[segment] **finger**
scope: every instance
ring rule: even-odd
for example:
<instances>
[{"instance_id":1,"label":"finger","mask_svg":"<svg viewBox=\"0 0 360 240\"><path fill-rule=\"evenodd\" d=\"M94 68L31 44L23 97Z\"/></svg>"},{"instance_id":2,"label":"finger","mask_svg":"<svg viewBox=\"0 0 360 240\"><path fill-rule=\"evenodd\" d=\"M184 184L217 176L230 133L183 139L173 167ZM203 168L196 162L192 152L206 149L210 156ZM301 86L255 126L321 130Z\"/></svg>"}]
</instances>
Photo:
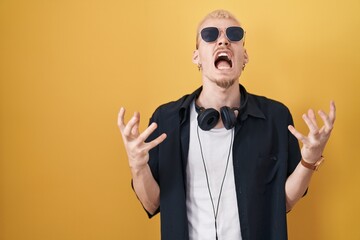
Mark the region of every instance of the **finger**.
<instances>
[{"instance_id":1,"label":"finger","mask_svg":"<svg viewBox=\"0 0 360 240\"><path fill-rule=\"evenodd\" d=\"M154 132L157 127L157 124L155 122L151 123L148 127L148 128L145 129L143 133L141 133L139 137L139 141L143 142Z\"/></svg>"},{"instance_id":2,"label":"finger","mask_svg":"<svg viewBox=\"0 0 360 240\"><path fill-rule=\"evenodd\" d=\"M137 117L138 121L136 125L134 125L134 126L131 130L131 134L135 137L137 137L139 134L140 116L140 113L139 112L135 112L134 115Z\"/></svg>"},{"instance_id":3,"label":"finger","mask_svg":"<svg viewBox=\"0 0 360 240\"><path fill-rule=\"evenodd\" d=\"M336 109L335 102L332 100L330 103L330 107L329 118L332 123L333 124L334 124L336 117Z\"/></svg>"},{"instance_id":4,"label":"finger","mask_svg":"<svg viewBox=\"0 0 360 240\"><path fill-rule=\"evenodd\" d=\"M324 123L325 127L323 130L326 132L324 133L328 133L332 130L333 126L333 122L330 119L330 118L326 113L321 110L320 109L318 113L322 119Z\"/></svg>"},{"instance_id":5,"label":"finger","mask_svg":"<svg viewBox=\"0 0 360 240\"><path fill-rule=\"evenodd\" d=\"M308 116L314 126L316 126L317 130L318 128L318 126L316 121L316 117L315 113L313 109L309 109L308 112Z\"/></svg>"},{"instance_id":6,"label":"finger","mask_svg":"<svg viewBox=\"0 0 360 240\"><path fill-rule=\"evenodd\" d=\"M118 114L118 125L121 131L125 128L124 118L125 112L125 108L121 107Z\"/></svg>"},{"instance_id":7,"label":"finger","mask_svg":"<svg viewBox=\"0 0 360 240\"><path fill-rule=\"evenodd\" d=\"M319 134L321 134L326 130L326 126L324 126L326 125L322 126L320 130L319 129ZM326 131L325 133L327 133Z\"/></svg>"},{"instance_id":8,"label":"finger","mask_svg":"<svg viewBox=\"0 0 360 240\"><path fill-rule=\"evenodd\" d=\"M302 115L303 119L307 125L309 129L311 134L315 135L318 134L318 128L316 124L314 124L314 123L310 118L308 115L304 114Z\"/></svg>"},{"instance_id":9,"label":"finger","mask_svg":"<svg viewBox=\"0 0 360 240\"><path fill-rule=\"evenodd\" d=\"M138 127L139 117L139 115L135 112L133 116L130 120L126 125L123 131L124 136L129 137L134 126Z\"/></svg>"},{"instance_id":10,"label":"finger","mask_svg":"<svg viewBox=\"0 0 360 240\"><path fill-rule=\"evenodd\" d=\"M152 141L146 144L146 150L148 151L155 147L161 143L166 139L167 135L164 133L162 134L158 137Z\"/></svg>"},{"instance_id":11,"label":"finger","mask_svg":"<svg viewBox=\"0 0 360 240\"><path fill-rule=\"evenodd\" d=\"M306 141L306 137L299 132L291 125L289 125L288 128L289 131L300 141L304 143Z\"/></svg>"}]
</instances>

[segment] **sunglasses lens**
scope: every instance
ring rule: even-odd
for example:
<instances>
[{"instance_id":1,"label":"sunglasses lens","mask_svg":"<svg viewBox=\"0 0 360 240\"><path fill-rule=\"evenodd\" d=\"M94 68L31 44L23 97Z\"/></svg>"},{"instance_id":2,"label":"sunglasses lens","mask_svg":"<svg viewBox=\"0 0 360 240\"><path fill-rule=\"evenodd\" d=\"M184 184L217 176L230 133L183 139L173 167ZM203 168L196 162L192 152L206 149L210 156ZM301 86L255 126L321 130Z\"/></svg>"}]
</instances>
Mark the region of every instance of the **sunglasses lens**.
<instances>
[{"instance_id":1,"label":"sunglasses lens","mask_svg":"<svg viewBox=\"0 0 360 240\"><path fill-rule=\"evenodd\" d=\"M201 30L201 35L202 39L206 42L212 42L216 41L217 37L218 39L219 34L219 30L217 28L213 27L208 27Z\"/></svg>"},{"instance_id":2,"label":"sunglasses lens","mask_svg":"<svg viewBox=\"0 0 360 240\"><path fill-rule=\"evenodd\" d=\"M228 27L226 30L226 34L229 40L232 41L239 41L243 38L244 34L244 30L240 27Z\"/></svg>"}]
</instances>

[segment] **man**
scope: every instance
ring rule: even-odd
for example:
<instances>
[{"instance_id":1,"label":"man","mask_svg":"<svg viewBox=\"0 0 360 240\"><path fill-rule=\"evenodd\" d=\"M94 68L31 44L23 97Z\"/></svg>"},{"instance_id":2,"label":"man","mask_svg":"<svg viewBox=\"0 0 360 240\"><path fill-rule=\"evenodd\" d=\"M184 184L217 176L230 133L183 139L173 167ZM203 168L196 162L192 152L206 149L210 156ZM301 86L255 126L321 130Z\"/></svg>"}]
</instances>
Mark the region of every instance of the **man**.
<instances>
[{"instance_id":1,"label":"man","mask_svg":"<svg viewBox=\"0 0 360 240\"><path fill-rule=\"evenodd\" d=\"M331 101L329 115L319 111L325 126L318 128L314 111L310 110L302 116L310 130L308 136L304 136L293 127L292 118L287 108L282 104L273 100L247 93L244 87L238 84L239 78L249 60L244 44L244 32L238 20L227 11L219 10L209 13L199 25L197 35L197 47L193 55L193 61L202 73L202 87L176 101L165 104L159 107L152 116L149 127L143 132L139 132L140 115L136 112L126 125L124 121L125 109L121 108L119 113L118 122L128 156L133 180L133 187L140 201L150 217L161 212L161 239L222 239L257 239L276 240L287 239L286 214L305 193L315 169L323 160L322 154L331 132L335 119L335 105ZM300 151L297 139L304 143Z\"/></svg>"}]
</instances>

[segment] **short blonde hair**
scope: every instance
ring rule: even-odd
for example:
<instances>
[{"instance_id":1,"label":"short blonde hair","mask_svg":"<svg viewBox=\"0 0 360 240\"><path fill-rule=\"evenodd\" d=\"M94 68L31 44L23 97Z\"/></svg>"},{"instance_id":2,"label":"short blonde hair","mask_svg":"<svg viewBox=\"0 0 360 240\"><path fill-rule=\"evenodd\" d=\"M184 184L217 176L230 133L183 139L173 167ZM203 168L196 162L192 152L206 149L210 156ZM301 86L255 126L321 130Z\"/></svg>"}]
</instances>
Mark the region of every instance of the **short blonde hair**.
<instances>
[{"instance_id":1,"label":"short blonde hair","mask_svg":"<svg viewBox=\"0 0 360 240\"><path fill-rule=\"evenodd\" d=\"M204 17L202 21L198 24L196 38L196 49L198 49L199 41L199 36L200 28L205 21L211 18L218 19L230 19L234 20L240 24L240 23L237 19L233 14L226 10L220 9L219 9L210 13Z\"/></svg>"}]
</instances>

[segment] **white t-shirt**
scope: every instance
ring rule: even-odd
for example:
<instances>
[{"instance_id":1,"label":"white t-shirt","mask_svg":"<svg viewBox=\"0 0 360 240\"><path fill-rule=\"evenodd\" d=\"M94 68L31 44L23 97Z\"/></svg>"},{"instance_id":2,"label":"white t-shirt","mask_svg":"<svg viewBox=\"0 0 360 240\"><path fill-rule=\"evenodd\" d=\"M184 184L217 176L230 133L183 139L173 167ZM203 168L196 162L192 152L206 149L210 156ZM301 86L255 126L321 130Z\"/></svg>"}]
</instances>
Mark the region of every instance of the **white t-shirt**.
<instances>
[{"instance_id":1,"label":"white t-shirt","mask_svg":"<svg viewBox=\"0 0 360 240\"><path fill-rule=\"evenodd\" d=\"M204 131L198 128L197 115L194 103L192 103L190 117L190 137L188 158L188 162L186 168L186 192L187 190L186 200L188 223L190 240L216 240L214 208L215 213L219 202L217 217L217 231L219 240L241 240L241 234L234 178L232 148L234 129L228 130L224 128L218 129L213 129L209 131ZM205 161L211 194L213 198L214 209L211 200L209 191L204 164ZM220 201L218 201L223 178L224 182L221 194ZM227 161L229 161L227 169L226 168ZM203 154L202 158L201 149Z\"/></svg>"}]
</instances>

